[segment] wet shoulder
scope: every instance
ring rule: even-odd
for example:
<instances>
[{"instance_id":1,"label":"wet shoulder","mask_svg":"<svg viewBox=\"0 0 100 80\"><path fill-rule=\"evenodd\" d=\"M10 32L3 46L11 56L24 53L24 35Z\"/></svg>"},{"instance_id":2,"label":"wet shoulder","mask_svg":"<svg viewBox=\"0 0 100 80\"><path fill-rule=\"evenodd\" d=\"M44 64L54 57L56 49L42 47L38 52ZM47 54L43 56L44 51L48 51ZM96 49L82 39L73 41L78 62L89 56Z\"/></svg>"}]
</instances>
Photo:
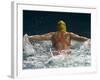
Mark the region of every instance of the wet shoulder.
<instances>
[{"instance_id":1,"label":"wet shoulder","mask_svg":"<svg viewBox=\"0 0 100 80\"><path fill-rule=\"evenodd\" d=\"M65 32L65 39L70 39L71 38L71 34L70 36L71 32Z\"/></svg>"}]
</instances>

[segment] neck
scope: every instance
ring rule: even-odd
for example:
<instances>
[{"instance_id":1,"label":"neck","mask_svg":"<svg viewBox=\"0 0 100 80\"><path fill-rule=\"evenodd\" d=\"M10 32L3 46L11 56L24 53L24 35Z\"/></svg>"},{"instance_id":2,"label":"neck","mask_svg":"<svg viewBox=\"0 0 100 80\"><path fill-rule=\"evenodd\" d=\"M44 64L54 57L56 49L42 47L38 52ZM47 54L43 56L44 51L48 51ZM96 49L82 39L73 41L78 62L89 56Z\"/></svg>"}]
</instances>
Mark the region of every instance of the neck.
<instances>
[{"instance_id":1,"label":"neck","mask_svg":"<svg viewBox=\"0 0 100 80\"><path fill-rule=\"evenodd\" d=\"M65 30L61 30L58 32L67 32Z\"/></svg>"}]
</instances>

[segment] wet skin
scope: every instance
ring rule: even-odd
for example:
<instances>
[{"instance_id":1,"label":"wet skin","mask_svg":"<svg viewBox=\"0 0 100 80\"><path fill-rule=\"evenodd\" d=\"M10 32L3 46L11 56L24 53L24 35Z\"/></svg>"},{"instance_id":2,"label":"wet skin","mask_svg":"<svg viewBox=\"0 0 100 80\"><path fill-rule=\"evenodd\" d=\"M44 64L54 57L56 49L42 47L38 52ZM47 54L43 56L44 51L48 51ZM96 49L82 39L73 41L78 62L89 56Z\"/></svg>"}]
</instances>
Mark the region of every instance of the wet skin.
<instances>
[{"instance_id":1,"label":"wet skin","mask_svg":"<svg viewBox=\"0 0 100 80\"><path fill-rule=\"evenodd\" d=\"M78 35L71 32L68 32L59 31L55 32L51 32L46 34L41 35L37 35L29 36L30 43L31 42L34 40L42 41L43 40L51 40L52 41L52 45L55 50L61 52L63 50L69 49L70 47L71 42L72 38L74 40L80 41L84 41L88 40L88 38L81 36ZM60 53L56 53L54 54L58 54Z\"/></svg>"}]
</instances>

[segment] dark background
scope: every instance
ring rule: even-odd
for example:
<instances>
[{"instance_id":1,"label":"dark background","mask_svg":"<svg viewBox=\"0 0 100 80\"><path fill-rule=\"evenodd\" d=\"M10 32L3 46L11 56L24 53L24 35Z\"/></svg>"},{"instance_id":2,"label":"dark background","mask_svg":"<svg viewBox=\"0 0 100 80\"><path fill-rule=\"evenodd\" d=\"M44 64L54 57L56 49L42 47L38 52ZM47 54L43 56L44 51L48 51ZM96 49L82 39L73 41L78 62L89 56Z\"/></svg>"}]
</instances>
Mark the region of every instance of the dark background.
<instances>
[{"instance_id":1,"label":"dark background","mask_svg":"<svg viewBox=\"0 0 100 80\"><path fill-rule=\"evenodd\" d=\"M91 37L91 30L90 32L91 28L91 14L85 13L77 13L61 12L55 12L39 11L23 10L23 35L27 33L29 35L43 34L45 33L52 32L56 31L57 27L56 29L57 25L57 22L61 20L65 21L68 27L68 32L73 32L82 36L85 36L89 38Z\"/></svg>"}]
</instances>

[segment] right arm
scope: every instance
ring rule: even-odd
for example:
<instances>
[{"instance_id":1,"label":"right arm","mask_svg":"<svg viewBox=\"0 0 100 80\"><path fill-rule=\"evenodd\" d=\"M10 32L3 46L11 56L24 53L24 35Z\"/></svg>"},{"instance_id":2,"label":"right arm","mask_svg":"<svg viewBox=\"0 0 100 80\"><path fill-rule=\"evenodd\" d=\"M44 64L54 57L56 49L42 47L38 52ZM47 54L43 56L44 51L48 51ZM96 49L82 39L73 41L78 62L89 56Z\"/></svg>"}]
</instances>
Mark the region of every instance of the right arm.
<instances>
[{"instance_id":1,"label":"right arm","mask_svg":"<svg viewBox=\"0 0 100 80\"><path fill-rule=\"evenodd\" d=\"M84 41L88 40L88 38L81 36L78 35L73 33L70 33L71 39L79 41Z\"/></svg>"}]
</instances>

